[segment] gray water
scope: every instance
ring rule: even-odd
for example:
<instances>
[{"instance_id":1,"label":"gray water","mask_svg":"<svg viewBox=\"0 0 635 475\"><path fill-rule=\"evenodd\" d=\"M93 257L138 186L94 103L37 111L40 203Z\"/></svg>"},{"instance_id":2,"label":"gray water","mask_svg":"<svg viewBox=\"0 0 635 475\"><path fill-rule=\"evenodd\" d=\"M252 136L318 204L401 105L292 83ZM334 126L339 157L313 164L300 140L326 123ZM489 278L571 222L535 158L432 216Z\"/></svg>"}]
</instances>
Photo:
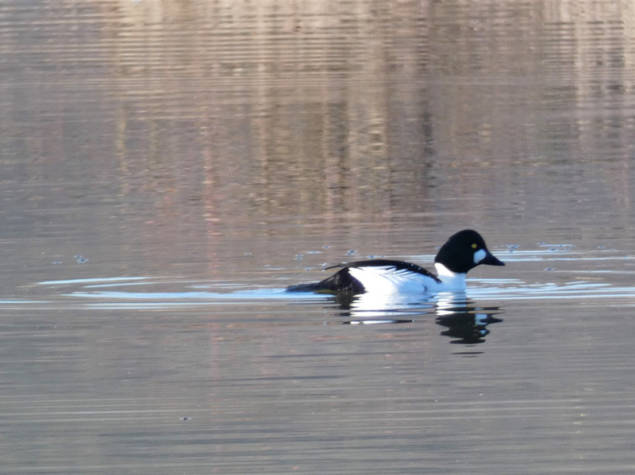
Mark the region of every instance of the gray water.
<instances>
[{"instance_id":1,"label":"gray water","mask_svg":"<svg viewBox=\"0 0 635 475\"><path fill-rule=\"evenodd\" d=\"M635 469L635 241L632 231L635 176L635 7L628 1L498 2L465 1L377 2L233 2L125 1L8 2L0 6L0 417L0 473L119 474L298 473L632 473ZM283 293L286 285L325 278L324 265L370 256L405 259L429 267L437 248L450 234L465 227L477 228L506 267L480 267L469 274L467 294L385 303Z\"/></svg>"}]
</instances>

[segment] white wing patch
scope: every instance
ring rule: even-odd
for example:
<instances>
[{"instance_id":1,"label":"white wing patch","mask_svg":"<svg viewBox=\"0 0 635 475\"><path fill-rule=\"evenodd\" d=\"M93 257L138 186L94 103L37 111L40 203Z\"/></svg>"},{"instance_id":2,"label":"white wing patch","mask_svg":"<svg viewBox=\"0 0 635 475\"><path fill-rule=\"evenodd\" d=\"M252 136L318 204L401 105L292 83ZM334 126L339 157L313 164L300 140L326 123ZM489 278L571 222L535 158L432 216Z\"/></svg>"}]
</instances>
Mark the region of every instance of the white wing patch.
<instances>
[{"instance_id":1,"label":"white wing patch","mask_svg":"<svg viewBox=\"0 0 635 475\"><path fill-rule=\"evenodd\" d=\"M349 273L363 285L366 292L383 294L402 293L413 293L424 294L432 291L433 279L422 274L405 269L397 269L391 266L366 266L362 267L348 267Z\"/></svg>"}]
</instances>

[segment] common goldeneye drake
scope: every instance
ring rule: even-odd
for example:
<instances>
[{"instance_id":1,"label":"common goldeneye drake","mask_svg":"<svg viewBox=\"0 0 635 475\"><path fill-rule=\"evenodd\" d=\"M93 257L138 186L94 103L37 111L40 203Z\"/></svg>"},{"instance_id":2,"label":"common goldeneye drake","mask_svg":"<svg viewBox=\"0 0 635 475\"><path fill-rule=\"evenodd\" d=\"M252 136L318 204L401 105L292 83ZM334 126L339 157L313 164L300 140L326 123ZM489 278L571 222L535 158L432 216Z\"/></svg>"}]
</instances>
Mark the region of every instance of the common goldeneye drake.
<instances>
[{"instance_id":1,"label":"common goldeneye drake","mask_svg":"<svg viewBox=\"0 0 635 475\"><path fill-rule=\"evenodd\" d=\"M418 265L402 261L381 259L359 261L327 267L326 269L341 267L335 274L319 282L288 286L287 291L342 293L358 294L362 293L385 294L428 294L446 291L460 292L466 289L465 281L467 272L478 265L483 264L501 266L506 265L489 252L484 240L478 232L467 229L458 232L450 237L440 249L435 258L434 263L437 272L437 276Z\"/></svg>"}]
</instances>

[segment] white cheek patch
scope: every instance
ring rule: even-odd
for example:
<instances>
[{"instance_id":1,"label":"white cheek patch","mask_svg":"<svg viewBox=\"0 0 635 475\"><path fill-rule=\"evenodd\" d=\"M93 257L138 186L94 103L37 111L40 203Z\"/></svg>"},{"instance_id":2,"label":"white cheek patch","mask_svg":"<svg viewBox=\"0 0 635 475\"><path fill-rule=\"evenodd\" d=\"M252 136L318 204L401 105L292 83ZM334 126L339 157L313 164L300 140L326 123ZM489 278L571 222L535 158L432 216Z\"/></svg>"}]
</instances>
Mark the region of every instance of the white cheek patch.
<instances>
[{"instance_id":1,"label":"white cheek patch","mask_svg":"<svg viewBox=\"0 0 635 475\"><path fill-rule=\"evenodd\" d=\"M487 254L485 250L483 249L481 249L477 251L473 254L474 264L478 264L485 258Z\"/></svg>"}]
</instances>

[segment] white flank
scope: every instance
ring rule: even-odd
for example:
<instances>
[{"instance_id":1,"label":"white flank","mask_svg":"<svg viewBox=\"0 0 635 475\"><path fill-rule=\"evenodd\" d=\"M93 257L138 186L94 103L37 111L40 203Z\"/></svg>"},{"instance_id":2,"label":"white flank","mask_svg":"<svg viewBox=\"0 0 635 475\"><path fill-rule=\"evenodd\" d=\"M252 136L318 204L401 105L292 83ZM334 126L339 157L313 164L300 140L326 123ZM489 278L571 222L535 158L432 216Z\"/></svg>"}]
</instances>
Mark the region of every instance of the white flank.
<instances>
[{"instance_id":1,"label":"white flank","mask_svg":"<svg viewBox=\"0 0 635 475\"><path fill-rule=\"evenodd\" d=\"M376 294L410 293L423 294L433 291L431 287L434 282L432 278L406 269L398 269L388 266L367 266L365 267L349 267L349 272L355 279L359 280L364 287L367 293Z\"/></svg>"}]
</instances>

